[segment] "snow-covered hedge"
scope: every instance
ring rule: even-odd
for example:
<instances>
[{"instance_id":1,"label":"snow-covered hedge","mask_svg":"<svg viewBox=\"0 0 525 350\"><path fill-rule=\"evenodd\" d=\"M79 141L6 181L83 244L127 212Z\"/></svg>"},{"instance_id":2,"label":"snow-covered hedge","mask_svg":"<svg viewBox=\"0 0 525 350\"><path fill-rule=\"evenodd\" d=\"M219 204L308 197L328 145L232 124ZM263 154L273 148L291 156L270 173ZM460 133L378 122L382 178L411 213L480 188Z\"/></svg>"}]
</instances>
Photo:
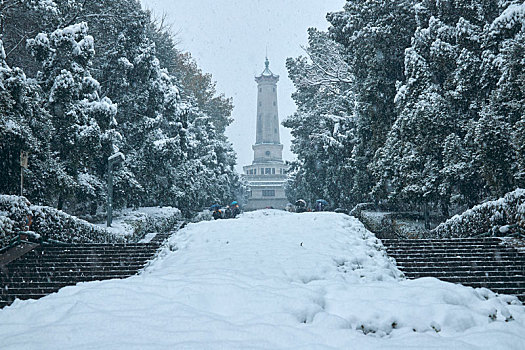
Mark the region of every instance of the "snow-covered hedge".
<instances>
[{"instance_id":1,"label":"snow-covered hedge","mask_svg":"<svg viewBox=\"0 0 525 350\"><path fill-rule=\"evenodd\" d=\"M29 206L30 204L25 197L5 195L0 195L0 249L6 247L10 242L17 235L18 231L26 226L26 218L31 212Z\"/></svg>"},{"instance_id":2,"label":"snow-covered hedge","mask_svg":"<svg viewBox=\"0 0 525 350\"><path fill-rule=\"evenodd\" d=\"M517 189L508 193L502 198L475 206L461 214L453 217L436 227L431 233L437 237L466 237L473 236L485 233L490 233L494 235L507 235L511 233L518 232L525 233L525 189Z\"/></svg>"},{"instance_id":3,"label":"snow-covered hedge","mask_svg":"<svg viewBox=\"0 0 525 350\"><path fill-rule=\"evenodd\" d=\"M15 222L6 216L4 212L0 212L0 249L9 245L11 238L15 237L16 233L15 232Z\"/></svg>"},{"instance_id":4,"label":"snow-covered hedge","mask_svg":"<svg viewBox=\"0 0 525 350\"><path fill-rule=\"evenodd\" d=\"M100 227L106 229L114 235L119 236L129 242L137 242L143 240L149 233L163 233L175 230L183 220L181 212L179 209L171 207L141 207L137 209L131 209L129 208L115 211L111 227L107 229L105 221L97 224Z\"/></svg>"},{"instance_id":5,"label":"snow-covered hedge","mask_svg":"<svg viewBox=\"0 0 525 350\"><path fill-rule=\"evenodd\" d=\"M0 237L2 241L1 247L5 247L9 240L17 235L19 230L23 230L27 224L28 215L32 216L32 223L30 229L40 235L43 239L60 241L70 243L90 243L113 242L122 241L122 238L115 237L108 231L56 209L50 207L38 206L32 206L25 197L4 195L0 195Z\"/></svg>"},{"instance_id":6,"label":"snow-covered hedge","mask_svg":"<svg viewBox=\"0 0 525 350\"><path fill-rule=\"evenodd\" d=\"M152 232L163 233L174 230L182 220L182 213L178 208L166 207L162 208L154 207L152 208L139 208L139 210L132 219L127 220L133 228L133 234L127 239L130 241L135 242L144 238L147 234Z\"/></svg>"},{"instance_id":7,"label":"snow-covered hedge","mask_svg":"<svg viewBox=\"0 0 525 350\"><path fill-rule=\"evenodd\" d=\"M361 210L358 215L352 215L359 219L365 226L369 230L373 232L380 238L425 238L428 234L429 231L424 228L424 220L419 217L417 213L401 212L388 212L368 210Z\"/></svg>"},{"instance_id":8,"label":"snow-covered hedge","mask_svg":"<svg viewBox=\"0 0 525 350\"><path fill-rule=\"evenodd\" d=\"M350 211L349 215L359 218L361 214L362 211L367 210L373 210L376 208L375 207L374 203L370 203L366 202L368 203L359 203Z\"/></svg>"},{"instance_id":9,"label":"snow-covered hedge","mask_svg":"<svg viewBox=\"0 0 525 350\"><path fill-rule=\"evenodd\" d=\"M39 234L45 239L51 239L69 243L110 243L123 241L122 239L113 235L106 230L74 216L72 216L54 208L42 206L31 206L33 217L33 221L31 230Z\"/></svg>"}]
</instances>

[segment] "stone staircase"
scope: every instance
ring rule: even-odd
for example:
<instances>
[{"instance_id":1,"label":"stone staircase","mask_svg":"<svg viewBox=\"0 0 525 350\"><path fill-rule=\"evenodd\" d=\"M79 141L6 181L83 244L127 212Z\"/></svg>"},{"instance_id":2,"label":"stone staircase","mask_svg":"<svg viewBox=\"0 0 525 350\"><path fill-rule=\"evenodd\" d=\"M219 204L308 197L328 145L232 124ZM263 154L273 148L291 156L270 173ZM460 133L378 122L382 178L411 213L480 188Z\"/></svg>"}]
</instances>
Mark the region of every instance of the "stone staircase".
<instances>
[{"instance_id":1,"label":"stone staircase","mask_svg":"<svg viewBox=\"0 0 525 350\"><path fill-rule=\"evenodd\" d=\"M10 304L16 299L37 299L57 291L63 287L81 282L119 278L125 278L137 274L154 256L169 234L158 234L148 243L126 244L80 244L40 245L27 242L15 247L0 256L0 308Z\"/></svg>"},{"instance_id":2,"label":"stone staircase","mask_svg":"<svg viewBox=\"0 0 525 350\"><path fill-rule=\"evenodd\" d=\"M395 258L398 268L404 273L407 278L433 277L446 281L473 287L484 287L500 294L509 294L516 295L521 301L525 303L525 252L521 252L497 238L467 238L463 239L381 239L387 250L388 255Z\"/></svg>"}]
</instances>

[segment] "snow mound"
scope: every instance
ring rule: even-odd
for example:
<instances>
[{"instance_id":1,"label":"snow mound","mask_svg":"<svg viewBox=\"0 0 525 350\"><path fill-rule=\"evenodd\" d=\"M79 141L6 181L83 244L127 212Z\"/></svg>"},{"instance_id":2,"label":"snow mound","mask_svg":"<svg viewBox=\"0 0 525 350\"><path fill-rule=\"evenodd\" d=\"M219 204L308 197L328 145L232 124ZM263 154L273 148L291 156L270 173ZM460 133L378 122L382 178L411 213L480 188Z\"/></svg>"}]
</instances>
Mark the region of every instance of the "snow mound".
<instances>
[{"instance_id":1,"label":"snow mound","mask_svg":"<svg viewBox=\"0 0 525 350\"><path fill-rule=\"evenodd\" d=\"M509 296L499 297L485 289L475 289L428 278L406 281L386 254L380 242L357 219L341 214L323 212L295 214L272 210L243 213L238 219L210 221L191 224L174 234L159 256L141 275L122 280L85 283L63 289L38 301L18 301L0 311L0 335L4 349L76 348L153 349L385 349L427 348L444 349L525 349L525 309L516 298Z\"/></svg>"}]
</instances>

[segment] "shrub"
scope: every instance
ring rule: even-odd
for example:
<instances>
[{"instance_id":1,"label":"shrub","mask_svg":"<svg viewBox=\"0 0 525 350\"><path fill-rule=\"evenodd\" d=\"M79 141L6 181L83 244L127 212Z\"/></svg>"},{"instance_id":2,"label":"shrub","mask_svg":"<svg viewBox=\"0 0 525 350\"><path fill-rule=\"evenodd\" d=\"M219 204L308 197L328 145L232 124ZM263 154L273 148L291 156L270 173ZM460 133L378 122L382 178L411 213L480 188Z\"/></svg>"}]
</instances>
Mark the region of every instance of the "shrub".
<instances>
[{"instance_id":1,"label":"shrub","mask_svg":"<svg viewBox=\"0 0 525 350\"><path fill-rule=\"evenodd\" d=\"M492 235L510 235L517 232L522 234L525 233L525 189L517 189L508 193L502 198L475 206L461 214L455 216L436 227L431 233L434 237L467 237L479 235L485 233Z\"/></svg>"},{"instance_id":2,"label":"shrub","mask_svg":"<svg viewBox=\"0 0 525 350\"><path fill-rule=\"evenodd\" d=\"M32 223L30 229L45 240L55 240L67 243L109 243L122 241L122 238L115 237L106 230L58 210L50 207L40 206L32 206L28 200L24 197L7 195L0 195L0 236L1 244L0 248L4 248L8 245L10 240L16 236L20 230L26 230L28 216L32 216Z\"/></svg>"}]
</instances>

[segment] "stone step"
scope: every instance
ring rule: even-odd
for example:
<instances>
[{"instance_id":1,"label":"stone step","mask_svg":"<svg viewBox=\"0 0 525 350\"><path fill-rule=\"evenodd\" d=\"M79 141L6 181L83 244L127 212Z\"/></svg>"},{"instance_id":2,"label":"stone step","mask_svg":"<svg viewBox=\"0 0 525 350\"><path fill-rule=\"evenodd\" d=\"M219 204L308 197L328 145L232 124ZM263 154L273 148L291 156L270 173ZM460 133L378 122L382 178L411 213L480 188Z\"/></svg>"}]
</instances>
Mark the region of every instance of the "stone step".
<instances>
[{"instance_id":1,"label":"stone step","mask_svg":"<svg viewBox=\"0 0 525 350\"><path fill-rule=\"evenodd\" d=\"M525 254L518 251L512 247L501 243L502 241L496 238L488 239L460 239L432 240L382 240L388 255L395 259L398 268L409 278L434 277L448 282L457 283L473 287L484 287L501 294L514 294L525 302Z\"/></svg>"},{"instance_id":2,"label":"stone step","mask_svg":"<svg viewBox=\"0 0 525 350\"><path fill-rule=\"evenodd\" d=\"M40 247L35 249L28 253L30 256L35 255L44 255L67 254L81 254L79 255L88 254L125 254L142 253L140 252L149 253L156 252L159 247L147 247L125 248L120 249L118 248L86 248L88 247L77 249L48 249L45 247Z\"/></svg>"},{"instance_id":3,"label":"stone step","mask_svg":"<svg viewBox=\"0 0 525 350\"><path fill-rule=\"evenodd\" d=\"M397 262L397 267L401 269L433 269L441 271L447 271L451 272L456 271L518 271L525 274L525 267L520 264L501 264L497 263L489 264L482 264L469 261L457 262L436 262L414 261L407 261L403 262Z\"/></svg>"},{"instance_id":4,"label":"stone step","mask_svg":"<svg viewBox=\"0 0 525 350\"><path fill-rule=\"evenodd\" d=\"M59 256L73 256L96 255L124 255L147 254L152 254L156 252L156 249L144 248L140 249L136 249L122 250L98 250L94 249L76 250L51 251L47 250L41 251L35 250L24 255L25 258L32 257Z\"/></svg>"},{"instance_id":5,"label":"stone step","mask_svg":"<svg viewBox=\"0 0 525 350\"><path fill-rule=\"evenodd\" d=\"M14 270L10 271L8 277L25 276L36 276L40 275L53 276L70 275L90 273L96 272L105 273L113 272L117 273L123 271L133 271L135 274L139 269L135 268L139 266L141 270L142 264L137 266L131 266L133 267L123 266L119 267L111 266L99 267L95 266L91 268L79 269L81 268L58 268L54 270L44 270L40 269L28 270Z\"/></svg>"},{"instance_id":6,"label":"stone step","mask_svg":"<svg viewBox=\"0 0 525 350\"><path fill-rule=\"evenodd\" d=\"M403 271L409 273L421 271L421 272L438 273L442 273L462 275L474 274L477 275L521 275L525 274L525 268L499 267L500 268L479 266L478 267L468 266L422 266L400 265L398 263L398 268Z\"/></svg>"},{"instance_id":7,"label":"stone step","mask_svg":"<svg viewBox=\"0 0 525 350\"><path fill-rule=\"evenodd\" d=\"M160 244L156 242L150 243L152 242L148 243L80 243L76 244L72 243L64 244L45 244L41 247L48 249L63 249L67 248L71 249L94 248L127 248L140 247L157 246Z\"/></svg>"},{"instance_id":8,"label":"stone step","mask_svg":"<svg viewBox=\"0 0 525 350\"><path fill-rule=\"evenodd\" d=\"M8 285L8 286L32 284L33 283L68 283L65 285L73 285L80 282L97 281L109 279L106 275L102 276L99 274L83 274L85 275L74 276L75 280L73 284L71 276L58 275L51 278L47 276L38 275L36 276L15 276L2 280L2 286ZM131 273L131 271L127 277L135 275L137 273Z\"/></svg>"},{"instance_id":9,"label":"stone step","mask_svg":"<svg viewBox=\"0 0 525 350\"><path fill-rule=\"evenodd\" d=\"M37 299L56 291L66 286L84 282L129 277L135 275L146 266L170 234L157 234L150 243L118 244L78 244L34 246L13 258L2 260L0 272L0 308L10 304L17 298L22 299Z\"/></svg>"},{"instance_id":10,"label":"stone step","mask_svg":"<svg viewBox=\"0 0 525 350\"><path fill-rule=\"evenodd\" d=\"M390 254L388 255L396 260L396 261L401 262L411 261L420 262L448 261L453 262L463 261L476 262L499 263L503 263L512 262L521 264L525 266L525 260L523 257L501 256L493 257L495 256L484 256L448 255L434 255L430 254L417 256L418 255L398 255Z\"/></svg>"},{"instance_id":11,"label":"stone step","mask_svg":"<svg viewBox=\"0 0 525 350\"><path fill-rule=\"evenodd\" d=\"M38 281L36 280L45 281L69 281L70 284L76 284L77 282L89 280L101 280L128 277L137 274L137 270L96 270L92 271L81 271L59 272L52 274L13 274L8 281L26 281L25 283L30 283L28 281ZM13 286L13 282L7 282L12 286Z\"/></svg>"},{"instance_id":12,"label":"stone step","mask_svg":"<svg viewBox=\"0 0 525 350\"><path fill-rule=\"evenodd\" d=\"M52 282L44 281L34 281L26 282L26 286L29 285L32 287L39 288L61 288L70 285L66 280L62 281L50 281ZM0 289L0 295L3 291L4 294L8 294L10 291L12 286L16 284L19 284L19 282L12 282L12 284L8 282L4 284L4 289L3 287L1 291Z\"/></svg>"},{"instance_id":13,"label":"stone step","mask_svg":"<svg viewBox=\"0 0 525 350\"><path fill-rule=\"evenodd\" d=\"M386 239L380 239L384 243L382 244L389 243L411 244L416 243L433 243L437 244L458 243L467 243L471 244L480 243L484 244L487 243L500 243L503 241L499 238L493 237L482 237L480 238L442 238L420 239L398 239L394 238Z\"/></svg>"},{"instance_id":14,"label":"stone step","mask_svg":"<svg viewBox=\"0 0 525 350\"><path fill-rule=\"evenodd\" d=\"M56 254L51 254L32 256L27 256L23 258L18 259L15 261L47 261L60 260L77 259L75 260L84 259L108 259L115 258L113 259L130 258L150 258L154 256L155 252L148 252L150 253L124 254Z\"/></svg>"},{"instance_id":15,"label":"stone step","mask_svg":"<svg viewBox=\"0 0 525 350\"><path fill-rule=\"evenodd\" d=\"M475 254L494 255L499 254L518 255L525 256L525 254L517 251L503 248L491 249L480 249L476 250L470 249L461 249L449 248L451 249L441 248L437 249L431 248L426 248L414 250L395 248L396 249L387 248L387 253L398 254L422 254L444 254L448 255L453 254Z\"/></svg>"},{"instance_id":16,"label":"stone step","mask_svg":"<svg viewBox=\"0 0 525 350\"><path fill-rule=\"evenodd\" d=\"M482 288L480 287L487 288L492 290L511 289L517 291L525 292L525 283L513 282L494 282L472 281L466 281L460 282L462 281L444 280L449 281L455 283L466 285L477 288Z\"/></svg>"},{"instance_id":17,"label":"stone step","mask_svg":"<svg viewBox=\"0 0 525 350\"><path fill-rule=\"evenodd\" d=\"M133 267L134 268L139 266L141 267L146 265L147 261L145 260L128 260L130 261L112 262L91 261L73 262L66 262L54 263L50 262L36 265L34 264L16 264L10 265L5 268L7 274L11 271L53 271L58 270L82 268L91 269L98 266L102 268L106 268L110 267L119 268Z\"/></svg>"},{"instance_id":18,"label":"stone step","mask_svg":"<svg viewBox=\"0 0 525 350\"><path fill-rule=\"evenodd\" d=\"M106 256L96 256L92 255L80 256L72 256L62 257L50 256L46 258L32 258L20 259L16 260L5 266L12 266L35 265L37 264L40 265L59 263L80 263L87 262L85 263L93 262L110 263L112 262L119 263L123 261L146 261L152 259L152 254L143 254L139 255L128 255L114 256L110 255Z\"/></svg>"},{"instance_id":19,"label":"stone step","mask_svg":"<svg viewBox=\"0 0 525 350\"><path fill-rule=\"evenodd\" d=\"M476 254L483 253L487 254L508 253L512 254L525 255L524 253L521 253L513 249L498 247L482 248L484 247L476 248L469 248L447 247L434 248L426 247L409 247L405 248L401 247L387 247L386 250L387 252L407 254L407 253L418 254L428 253L437 254L451 254L452 252L456 252L461 254L464 253Z\"/></svg>"},{"instance_id":20,"label":"stone step","mask_svg":"<svg viewBox=\"0 0 525 350\"><path fill-rule=\"evenodd\" d=\"M466 249L470 248L475 249L495 249L509 247L505 244L499 243L473 244L465 243L452 243L440 244L434 243L430 244L420 243L415 242L410 244L404 243L384 243L385 247L395 248L410 249L432 249L430 248L438 249L449 248Z\"/></svg>"},{"instance_id":21,"label":"stone step","mask_svg":"<svg viewBox=\"0 0 525 350\"><path fill-rule=\"evenodd\" d=\"M27 287L8 288L10 289L0 291L0 295L5 296L15 296L17 297L22 295L43 294L49 294L57 291L62 288L68 285L55 286L39 287L32 285Z\"/></svg>"},{"instance_id":22,"label":"stone step","mask_svg":"<svg viewBox=\"0 0 525 350\"><path fill-rule=\"evenodd\" d=\"M413 278L428 277L435 277L441 279L445 279L452 280L460 282L462 281L481 282L504 282L521 283L525 283L525 275L509 276L500 276L496 275L488 276L473 275L473 276L460 275L438 274L420 272L418 273L405 273L405 276Z\"/></svg>"},{"instance_id":23,"label":"stone step","mask_svg":"<svg viewBox=\"0 0 525 350\"><path fill-rule=\"evenodd\" d=\"M495 244L452 244L420 244L416 243L410 244L390 244L386 243L384 246L391 249L453 249L470 249L474 250L497 249L512 249L514 248L501 243Z\"/></svg>"},{"instance_id":24,"label":"stone step","mask_svg":"<svg viewBox=\"0 0 525 350\"><path fill-rule=\"evenodd\" d=\"M43 268L54 266L75 265L91 265L99 263L102 265L108 265L113 264L117 266L136 262L142 264L146 263L153 258L150 256L141 256L143 257L132 258L134 257L93 258L71 259L33 260L20 261L20 262L17 261L10 264L3 266L7 269L29 267L35 266L39 266Z\"/></svg>"},{"instance_id":25,"label":"stone step","mask_svg":"<svg viewBox=\"0 0 525 350\"><path fill-rule=\"evenodd\" d=\"M37 258L57 256L63 257L64 256L87 256L91 255L96 256L127 256L153 254L157 251L155 250L143 249L141 250L135 249L126 251L124 250L106 251L102 250L98 251L96 250L74 251L58 251L54 252L46 251L41 252L37 251L33 251L28 253L24 255L21 259Z\"/></svg>"},{"instance_id":26,"label":"stone step","mask_svg":"<svg viewBox=\"0 0 525 350\"><path fill-rule=\"evenodd\" d=\"M127 264L122 266L106 265L102 266L94 264L89 266L67 266L67 265L51 268L43 268L38 266L23 268L13 269L9 270L8 275L14 275L15 273L20 275L25 274L38 274L53 275L66 273L73 272L81 272L104 271L113 271L132 270L137 271L141 269L146 265L142 264L135 264L131 265ZM5 273L1 274L5 276Z\"/></svg>"},{"instance_id":27,"label":"stone step","mask_svg":"<svg viewBox=\"0 0 525 350\"><path fill-rule=\"evenodd\" d=\"M489 264L506 263L512 262L515 264L520 264L525 266L525 260L521 257L516 258L510 257L502 257L480 256L462 256L454 255L448 256L442 255L438 256L434 255L420 256L405 255L407 256L391 255L389 253L389 257L394 258L397 262L401 263L408 262L414 262L419 263L426 262L430 263L437 262L453 262L455 263L463 261L466 262L472 262Z\"/></svg>"},{"instance_id":28,"label":"stone step","mask_svg":"<svg viewBox=\"0 0 525 350\"><path fill-rule=\"evenodd\" d=\"M488 288L495 287L504 287L508 288L521 289L525 292L525 279L511 281L499 280L479 280L475 278L458 277L450 276L429 276L422 274L416 274L410 277L415 278L432 277L437 278L441 280L453 283L458 283L472 286L473 285L481 285Z\"/></svg>"},{"instance_id":29,"label":"stone step","mask_svg":"<svg viewBox=\"0 0 525 350\"><path fill-rule=\"evenodd\" d=\"M25 300L32 299L39 299L50 294L45 294L39 293L41 294L32 294L15 296L13 295L5 296L0 296L0 308L9 305L14 302L15 299Z\"/></svg>"},{"instance_id":30,"label":"stone step","mask_svg":"<svg viewBox=\"0 0 525 350\"><path fill-rule=\"evenodd\" d=\"M389 256L399 261L438 261L459 261L494 262L511 262L520 263L525 265L525 257L499 256L496 257L492 256L477 256L443 255L434 255L430 254L426 255L395 255L393 254Z\"/></svg>"}]
</instances>

